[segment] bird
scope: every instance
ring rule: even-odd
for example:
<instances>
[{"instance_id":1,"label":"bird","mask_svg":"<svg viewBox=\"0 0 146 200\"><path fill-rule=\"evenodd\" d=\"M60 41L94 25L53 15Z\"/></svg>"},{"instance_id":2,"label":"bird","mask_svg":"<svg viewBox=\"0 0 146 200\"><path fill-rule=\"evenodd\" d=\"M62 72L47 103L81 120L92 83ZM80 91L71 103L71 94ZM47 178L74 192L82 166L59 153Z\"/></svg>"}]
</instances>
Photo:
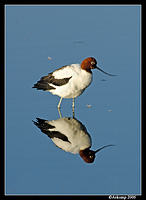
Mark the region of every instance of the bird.
<instances>
[{"instance_id":1,"label":"bird","mask_svg":"<svg viewBox=\"0 0 146 200\"><path fill-rule=\"evenodd\" d=\"M93 163L95 159L95 154L104 148L111 146L116 146L111 144L102 147L96 150L97 151L90 150L92 143L91 137L86 128L80 121L75 118L68 117L64 117L56 120L48 121L44 119L38 118L36 118L36 122L32 120L35 125L45 134L53 141L56 146L65 151L74 154L78 154L79 152L80 157L87 163Z\"/></svg>"},{"instance_id":2,"label":"bird","mask_svg":"<svg viewBox=\"0 0 146 200\"><path fill-rule=\"evenodd\" d=\"M81 62L81 64L77 63L77 64L66 65L54 71L55 72L48 73L48 75L41 77L39 81L37 81L32 88L36 88L38 90L48 91L52 93L53 95L57 95L61 97L58 105L58 109L60 109L61 103L63 98L73 98L72 107L73 108L74 108L75 100L76 97L80 96L91 83L93 79L92 71L90 70L95 69L97 69L109 76L117 76L108 73L104 71L97 66L97 62L95 58L93 57L88 57Z\"/></svg>"}]
</instances>

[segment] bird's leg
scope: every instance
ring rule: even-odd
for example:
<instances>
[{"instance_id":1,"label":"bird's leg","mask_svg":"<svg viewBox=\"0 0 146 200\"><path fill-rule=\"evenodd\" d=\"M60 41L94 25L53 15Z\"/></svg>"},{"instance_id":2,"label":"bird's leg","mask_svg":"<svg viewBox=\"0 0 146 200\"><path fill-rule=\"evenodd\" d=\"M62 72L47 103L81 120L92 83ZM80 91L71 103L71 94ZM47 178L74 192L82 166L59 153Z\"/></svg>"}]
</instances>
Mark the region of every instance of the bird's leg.
<instances>
[{"instance_id":1,"label":"bird's leg","mask_svg":"<svg viewBox=\"0 0 146 200\"><path fill-rule=\"evenodd\" d=\"M59 102L58 106L57 106L60 117L61 119L62 117L60 109L60 106L62 101L62 97L61 97Z\"/></svg>"},{"instance_id":2,"label":"bird's leg","mask_svg":"<svg viewBox=\"0 0 146 200\"><path fill-rule=\"evenodd\" d=\"M73 109L75 107L74 102L75 104L75 98L73 98L72 107Z\"/></svg>"},{"instance_id":3,"label":"bird's leg","mask_svg":"<svg viewBox=\"0 0 146 200\"><path fill-rule=\"evenodd\" d=\"M58 110L60 118L62 118L62 115L59 107Z\"/></svg>"},{"instance_id":4,"label":"bird's leg","mask_svg":"<svg viewBox=\"0 0 146 200\"><path fill-rule=\"evenodd\" d=\"M75 98L73 98L72 106L73 118L75 117L74 114L74 106L75 108L74 102L75 104Z\"/></svg>"},{"instance_id":5,"label":"bird's leg","mask_svg":"<svg viewBox=\"0 0 146 200\"><path fill-rule=\"evenodd\" d=\"M58 107L59 110L60 108L60 106L62 101L62 97L61 96L59 103L57 107Z\"/></svg>"}]
</instances>

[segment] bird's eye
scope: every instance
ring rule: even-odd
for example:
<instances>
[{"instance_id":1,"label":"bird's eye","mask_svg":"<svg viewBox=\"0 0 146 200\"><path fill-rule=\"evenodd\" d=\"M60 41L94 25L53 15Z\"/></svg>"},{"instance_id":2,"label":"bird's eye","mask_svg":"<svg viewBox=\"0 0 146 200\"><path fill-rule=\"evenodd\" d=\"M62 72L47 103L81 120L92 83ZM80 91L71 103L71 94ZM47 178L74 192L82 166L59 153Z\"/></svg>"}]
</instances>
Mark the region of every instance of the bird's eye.
<instances>
[{"instance_id":1,"label":"bird's eye","mask_svg":"<svg viewBox=\"0 0 146 200\"><path fill-rule=\"evenodd\" d=\"M93 61L92 60L91 65L95 65L95 62Z\"/></svg>"},{"instance_id":2,"label":"bird's eye","mask_svg":"<svg viewBox=\"0 0 146 200\"><path fill-rule=\"evenodd\" d=\"M90 155L89 158L92 159L93 157L93 155Z\"/></svg>"}]
</instances>

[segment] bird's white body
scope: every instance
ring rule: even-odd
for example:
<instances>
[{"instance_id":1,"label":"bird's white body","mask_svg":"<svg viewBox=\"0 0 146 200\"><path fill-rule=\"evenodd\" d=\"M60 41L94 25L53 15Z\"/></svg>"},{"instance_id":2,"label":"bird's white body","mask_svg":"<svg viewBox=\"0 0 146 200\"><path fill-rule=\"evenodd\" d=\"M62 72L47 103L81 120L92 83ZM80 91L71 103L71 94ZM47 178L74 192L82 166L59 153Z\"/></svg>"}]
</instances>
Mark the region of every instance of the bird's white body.
<instances>
[{"instance_id":1,"label":"bird's white body","mask_svg":"<svg viewBox=\"0 0 146 200\"><path fill-rule=\"evenodd\" d=\"M52 76L54 76L54 79L62 79L66 78L71 77L67 83L63 85L59 86L50 83L49 85L56 89L53 89L49 90L52 94L57 95L63 98L75 98L83 93L86 88L91 84L92 80L92 74L82 69L81 68L80 64L71 64L73 65L68 65L61 68L57 70L52 73Z\"/></svg>"}]
</instances>

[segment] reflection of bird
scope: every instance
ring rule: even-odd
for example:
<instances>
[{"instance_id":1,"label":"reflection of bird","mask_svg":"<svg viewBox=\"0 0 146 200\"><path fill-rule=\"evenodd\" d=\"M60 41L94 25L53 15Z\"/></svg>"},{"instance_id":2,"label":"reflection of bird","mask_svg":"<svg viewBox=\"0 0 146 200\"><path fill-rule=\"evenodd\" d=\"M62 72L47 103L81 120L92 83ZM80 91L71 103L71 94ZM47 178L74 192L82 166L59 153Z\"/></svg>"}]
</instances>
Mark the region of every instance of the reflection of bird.
<instances>
[{"instance_id":1,"label":"reflection of bird","mask_svg":"<svg viewBox=\"0 0 146 200\"><path fill-rule=\"evenodd\" d=\"M74 100L77 96L81 95L90 84L91 84L92 80L92 73L91 69L98 69L107 75L113 76L112 75L105 72L98 67L97 68L97 63L96 59L92 57L89 57L82 61L81 65L79 64L73 64L64 66L47 75L48 76L44 76L35 84L34 84L33 88L37 88L37 90L49 91L50 92L55 95L57 95L61 97L60 101L58 105L58 108L60 108L62 98L73 98L73 102L72 107L74 107Z\"/></svg>"},{"instance_id":2,"label":"reflection of bird","mask_svg":"<svg viewBox=\"0 0 146 200\"><path fill-rule=\"evenodd\" d=\"M85 127L81 122L74 118L66 117L58 119L57 120L47 121L43 119L37 118L37 122L35 122L33 121L36 126L44 133L50 138L51 138L55 145L65 151L75 154L79 153L79 154L83 159L86 163L90 163L94 162L95 156L96 153L102 149L109 146L113 146L112 145L108 145L101 148L95 151L90 150L90 148L92 144L91 138Z\"/></svg>"}]
</instances>

